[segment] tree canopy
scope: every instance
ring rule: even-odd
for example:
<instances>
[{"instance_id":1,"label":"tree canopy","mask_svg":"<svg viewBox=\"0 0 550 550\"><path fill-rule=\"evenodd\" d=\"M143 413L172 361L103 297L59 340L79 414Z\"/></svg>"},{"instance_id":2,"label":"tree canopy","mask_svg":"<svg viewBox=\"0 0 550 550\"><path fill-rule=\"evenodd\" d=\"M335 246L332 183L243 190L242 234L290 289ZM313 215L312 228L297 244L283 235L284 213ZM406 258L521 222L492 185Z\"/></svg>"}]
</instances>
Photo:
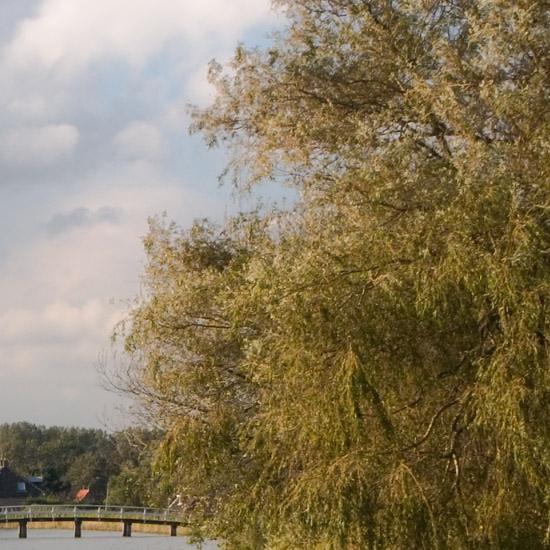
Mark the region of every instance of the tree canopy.
<instances>
[{"instance_id":1,"label":"tree canopy","mask_svg":"<svg viewBox=\"0 0 550 550\"><path fill-rule=\"evenodd\" d=\"M550 275L550 6L547 1L463 0L279 0L289 23L264 49L238 49L227 70L213 62L209 76L218 93L210 108L193 110L193 130L202 132L210 145L224 144L232 153L227 173L239 189L274 179L297 189L300 198L290 211L253 211L216 226L200 220L188 232L157 218L144 242L148 256L143 297L120 329L127 345L126 385L165 433L159 460L167 481L192 500L194 516L234 549L436 549L547 548L550 544L550 423L549 315Z\"/></svg>"},{"instance_id":2,"label":"tree canopy","mask_svg":"<svg viewBox=\"0 0 550 550\"><path fill-rule=\"evenodd\" d=\"M43 477L43 486L44 496L60 499L72 498L78 489L91 488L99 501L105 494L108 478L118 472L118 460L111 436L99 429L54 427L47 427L24 422L8 424L0 424L0 455L8 460L10 464L19 475Z\"/></svg>"},{"instance_id":3,"label":"tree canopy","mask_svg":"<svg viewBox=\"0 0 550 550\"><path fill-rule=\"evenodd\" d=\"M173 488L168 484L160 484L152 464L159 437L157 432L142 428L129 428L109 434L99 429L54 426L46 427L25 422L0 424L0 457L5 458L17 474L27 477L42 477L44 482L40 484L42 494L31 501L49 501L71 502L79 489L90 488L93 501L100 503L140 506L152 506L165 507L173 497Z\"/></svg>"}]
</instances>

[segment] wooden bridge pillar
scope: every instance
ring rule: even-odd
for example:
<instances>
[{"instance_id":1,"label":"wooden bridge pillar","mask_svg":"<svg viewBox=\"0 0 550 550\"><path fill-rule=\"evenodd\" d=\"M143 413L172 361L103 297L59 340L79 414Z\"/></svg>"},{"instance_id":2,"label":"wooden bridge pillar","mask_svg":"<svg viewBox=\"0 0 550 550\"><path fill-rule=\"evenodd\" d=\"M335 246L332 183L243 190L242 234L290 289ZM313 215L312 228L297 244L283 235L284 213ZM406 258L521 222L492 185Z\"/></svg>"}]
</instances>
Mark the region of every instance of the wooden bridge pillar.
<instances>
[{"instance_id":1,"label":"wooden bridge pillar","mask_svg":"<svg viewBox=\"0 0 550 550\"><path fill-rule=\"evenodd\" d=\"M27 520L19 520L19 538L27 538Z\"/></svg>"},{"instance_id":2,"label":"wooden bridge pillar","mask_svg":"<svg viewBox=\"0 0 550 550\"><path fill-rule=\"evenodd\" d=\"M174 523L173 523L171 524L170 525L170 536L174 536L173 537L177 536L177 529L178 525Z\"/></svg>"},{"instance_id":3,"label":"wooden bridge pillar","mask_svg":"<svg viewBox=\"0 0 550 550\"><path fill-rule=\"evenodd\" d=\"M75 519L74 522L74 537L77 538L81 538L81 534L82 520L80 519Z\"/></svg>"},{"instance_id":4,"label":"wooden bridge pillar","mask_svg":"<svg viewBox=\"0 0 550 550\"><path fill-rule=\"evenodd\" d=\"M131 533L132 521L128 520L123 520L123 537L131 537Z\"/></svg>"}]
</instances>

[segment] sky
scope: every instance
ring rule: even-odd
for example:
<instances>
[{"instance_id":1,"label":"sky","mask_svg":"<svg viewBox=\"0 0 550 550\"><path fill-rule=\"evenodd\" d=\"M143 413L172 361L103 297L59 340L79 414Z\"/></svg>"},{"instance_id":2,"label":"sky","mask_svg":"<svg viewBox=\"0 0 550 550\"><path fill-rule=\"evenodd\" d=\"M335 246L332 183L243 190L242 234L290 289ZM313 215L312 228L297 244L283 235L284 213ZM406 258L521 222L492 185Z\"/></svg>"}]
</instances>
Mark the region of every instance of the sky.
<instances>
[{"instance_id":1,"label":"sky","mask_svg":"<svg viewBox=\"0 0 550 550\"><path fill-rule=\"evenodd\" d=\"M118 424L116 397L102 389L97 370L99 358L109 352L111 332L139 291L144 257L141 240L147 231L147 218L163 213L185 227L196 217L223 219L225 213L239 207L232 202L231 189L219 188L217 177L225 165L223 151L208 151L199 136L189 137L186 104L208 105L214 94L205 77L210 59L228 60L239 41L253 46L281 22L270 9L268 0L0 0L0 298L0 423L24 421L44 425L112 428Z\"/></svg>"}]
</instances>

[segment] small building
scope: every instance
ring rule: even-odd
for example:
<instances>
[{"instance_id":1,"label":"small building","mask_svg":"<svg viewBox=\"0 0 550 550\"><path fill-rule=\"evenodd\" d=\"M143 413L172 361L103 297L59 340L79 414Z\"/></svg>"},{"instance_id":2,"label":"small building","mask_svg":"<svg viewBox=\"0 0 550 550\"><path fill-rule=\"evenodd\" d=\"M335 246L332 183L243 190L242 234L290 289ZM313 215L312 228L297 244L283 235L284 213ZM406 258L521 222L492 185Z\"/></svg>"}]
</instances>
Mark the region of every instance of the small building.
<instances>
[{"instance_id":1,"label":"small building","mask_svg":"<svg viewBox=\"0 0 550 550\"><path fill-rule=\"evenodd\" d=\"M6 459L2 458L0 461L0 505L17 505L23 502L26 498L40 495L43 491L37 486L43 479L38 477L34 478L27 478L20 476L10 468ZM31 479L36 481L35 484Z\"/></svg>"}]
</instances>

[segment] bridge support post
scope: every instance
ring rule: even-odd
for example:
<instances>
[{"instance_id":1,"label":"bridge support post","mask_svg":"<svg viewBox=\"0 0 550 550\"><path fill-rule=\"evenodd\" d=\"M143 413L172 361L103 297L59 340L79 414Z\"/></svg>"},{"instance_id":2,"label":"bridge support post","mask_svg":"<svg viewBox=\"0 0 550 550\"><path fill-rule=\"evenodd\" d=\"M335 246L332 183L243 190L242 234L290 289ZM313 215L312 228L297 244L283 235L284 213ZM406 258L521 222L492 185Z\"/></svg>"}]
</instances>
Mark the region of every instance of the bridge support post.
<instances>
[{"instance_id":1,"label":"bridge support post","mask_svg":"<svg viewBox=\"0 0 550 550\"><path fill-rule=\"evenodd\" d=\"M19 520L19 538L27 538L27 520Z\"/></svg>"},{"instance_id":2,"label":"bridge support post","mask_svg":"<svg viewBox=\"0 0 550 550\"><path fill-rule=\"evenodd\" d=\"M177 536L177 527L178 525L174 523L170 524L170 536L174 537Z\"/></svg>"},{"instance_id":3,"label":"bridge support post","mask_svg":"<svg viewBox=\"0 0 550 550\"><path fill-rule=\"evenodd\" d=\"M81 538L81 534L82 520L80 519L75 519L74 522L74 537L77 538Z\"/></svg>"},{"instance_id":4,"label":"bridge support post","mask_svg":"<svg viewBox=\"0 0 550 550\"><path fill-rule=\"evenodd\" d=\"M123 520L123 537L131 537L131 532L132 522L129 520Z\"/></svg>"}]
</instances>

